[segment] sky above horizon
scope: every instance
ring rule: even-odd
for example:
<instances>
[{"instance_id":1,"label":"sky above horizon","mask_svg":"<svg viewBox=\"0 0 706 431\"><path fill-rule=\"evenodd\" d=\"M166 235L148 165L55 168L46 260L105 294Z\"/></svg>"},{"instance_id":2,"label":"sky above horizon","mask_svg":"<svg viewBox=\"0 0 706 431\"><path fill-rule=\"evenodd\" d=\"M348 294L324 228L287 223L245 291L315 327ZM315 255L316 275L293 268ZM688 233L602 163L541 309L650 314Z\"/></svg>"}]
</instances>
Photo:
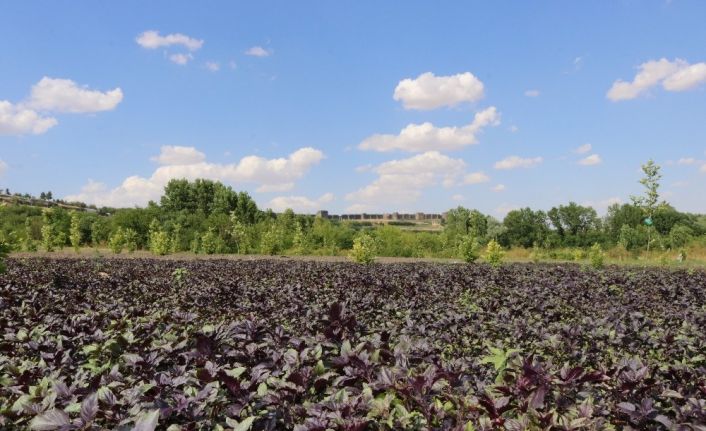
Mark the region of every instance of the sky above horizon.
<instances>
[{"instance_id":1,"label":"sky above horizon","mask_svg":"<svg viewBox=\"0 0 706 431\"><path fill-rule=\"evenodd\" d=\"M642 193L640 165L651 158L662 167L662 197L679 210L706 213L706 98L706 3L700 0L576 2L556 1L528 2L237 2L196 3L179 1L101 3L85 1L4 2L0 14L0 188L37 195L50 189L55 197L108 206L142 206L158 197L169 178L210 178L251 193L260 207L311 213L324 208L331 213L440 212L461 205L499 217L518 207L545 209L571 201L595 207L602 214L609 205Z\"/></svg>"}]
</instances>

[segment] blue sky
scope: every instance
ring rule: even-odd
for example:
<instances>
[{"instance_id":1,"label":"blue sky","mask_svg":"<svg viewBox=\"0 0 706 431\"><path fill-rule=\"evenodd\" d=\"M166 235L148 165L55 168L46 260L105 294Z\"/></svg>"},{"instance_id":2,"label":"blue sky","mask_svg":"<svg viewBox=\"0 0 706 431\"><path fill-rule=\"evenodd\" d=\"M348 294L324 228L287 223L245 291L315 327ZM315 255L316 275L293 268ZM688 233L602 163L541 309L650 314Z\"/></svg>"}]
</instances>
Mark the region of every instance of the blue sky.
<instances>
[{"instance_id":1,"label":"blue sky","mask_svg":"<svg viewBox=\"0 0 706 431\"><path fill-rule=\"evenodd\" d=\"M683 211L706 212L706 200L699 197L706 183L706 2L681 0L603 2L251 2L140 2L100 3L84 1L4 2L0 16L0 187L35 194L44 191L101 205L133 206L155 199L169 177L209 177L250 192L260 206L311 212L443 211L460 204L500 217L510 209L527 206L544 209L571 201L593 205L602 213L610 202L627 202L631 194L641 193L639 165L651 157L663 167L662 197Z\"/></svg>"}]
</instances>

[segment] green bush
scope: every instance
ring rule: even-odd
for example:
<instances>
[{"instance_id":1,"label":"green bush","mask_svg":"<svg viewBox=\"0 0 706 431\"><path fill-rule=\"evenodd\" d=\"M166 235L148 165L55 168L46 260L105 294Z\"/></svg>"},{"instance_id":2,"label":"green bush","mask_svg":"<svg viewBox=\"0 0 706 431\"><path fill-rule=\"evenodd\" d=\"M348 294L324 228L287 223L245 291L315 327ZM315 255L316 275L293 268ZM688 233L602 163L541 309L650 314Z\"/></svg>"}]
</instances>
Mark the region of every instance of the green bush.
<instances>
[{"instance_id":1,"label":"green bush","mask_svg":"<svg viewBox=\"0 0 706 431\"><path fill-rule=\"evenodd\" d=\"M591 267L595 269L600 269L604 267L604 261L605 255L599 243L594 243L594 245L590 248L589 253L589 259Z\"/></svg>"},{"instance_id":2,"label":"green bush","mask_svg":"<svg viewBox=\"0 0 706 431\"><path fill-rule=\"evenodd\" d=\"M70 235L69 236L71 244L76 253L80 253L80 243L81 239L80 222L80 214L75 211L71 213Z\"/></svg>"},{"instance_id":3,"label":"green bush","mask_svg":"<svg viewBox=\"0 0 706 431\"><path fill-rule=\"evenodd\" d=\"M693 234L692 229L686 226L682 225L676 225L669 231L669 240L672 248L678 248L684 246L691 241Z\"/></svg>"},{"instance_id":4,"label":"green bush","mask_svg":"<svg viewBox=\"0 0 706 431\"><path fill-rule=\"evenodd\" d=\"M464 235L460 240L458 247L458 256L462 259L467 263L473 263L480 257L480 253L481 247L477 239L470 235Z\"/></svg>"},{"instance_id":5,"label":"green bush","mask_svg":"<svg viewBox=\"0 0 706 431\"><path fill-rule=\"evenodd\" d=\"M486 262L490 264L494 268L500 267L502 265L505 253L500 245L497 241L493 239L487 244L485 258Z\"/></svg>"},{"instance_id":6,"label":"green bush","mask_svg":"<svg viewBox=\"0 0 706 431\"><path fill-rule=\"evenodd\" d=\"M42 242L42 246L46 252L50 252L54 251L55 238L54 237L54 230L50 224L44 224L41 228Z\"/></svg>"},{"instance_id":7,"label":"green bush","mask_svg":"<svg viewBox=\"0 0 706 431\"><path fill-rule=\"evenodd\" d=\"M154 220L150 223L149 236L149 242L150 250L153 254L160 255L167 255L171 250L169 238L168 233L163 230L162 229L159 223L156 219L152 219Z\"/></svg>"},{"instance_id":8,"label":"green bush","mask_svg":"<svg viewBox=\"0 0 706 431\"><path fill-rule=\"evenodd\" d=\"M7 257L10 251L10 246L4 239L0 239L0 274L4 273L6 271L6 267L5 260Z\"/></svg>"},{"instance_id":9,"label":"green bush","mask_svg":"<svg viewBox=\"0 0 706 431\"><path fill-rule=\"evenodd\" d=\"M128 252L133 253L138 247L138 234L135 230L131 228L126 228L128 229L124 229L123 234L124 240L124 244Z\"/></svg>"},{"instance_id":10,"label":"green bush","mask_svg":"<svg viewBox=\"0 0 706 431\"><path fill-rule=\"evenodd\" d=\"M114 231L109 238L108 245L111 251L116 254L120 254L125 244L125 238L124 234L123 229L119 227L118 229Z\"/></svg>"},{"instance_id":11,"label":"green bush","mask_svg":"<svg viewBox=\"0 0 706 431\"><path fill-rule=\"evenodd\" d=\"M276 225L272 224L263 234L262 233L260 246L262 254L273 255L277 254L280 250L280 234L279 230Z\"/></svg>"},{"instance_id":12,"label":"green bush","mask_svg":"<svg viewBox=\"0 0 706 431\"><path fill-rule=\"evenodd\" d=\"M201 251L204 253L209 255L219 253L221 249L220 239L214 227L210 227L206 233L201 237Z\"/></svg>"},{"instance_id":13,"label":"green bush","mask_svg":"<svg viewBox=\"0 0 706 431\"><path fill-rule=\"evenodd\" d=\"M354 239L352 249L349 254L349 258L353 261L362 264L369 264L375 261L376 245L374 238L367 234L363 233Z\"/></svg>"}]
</instances>

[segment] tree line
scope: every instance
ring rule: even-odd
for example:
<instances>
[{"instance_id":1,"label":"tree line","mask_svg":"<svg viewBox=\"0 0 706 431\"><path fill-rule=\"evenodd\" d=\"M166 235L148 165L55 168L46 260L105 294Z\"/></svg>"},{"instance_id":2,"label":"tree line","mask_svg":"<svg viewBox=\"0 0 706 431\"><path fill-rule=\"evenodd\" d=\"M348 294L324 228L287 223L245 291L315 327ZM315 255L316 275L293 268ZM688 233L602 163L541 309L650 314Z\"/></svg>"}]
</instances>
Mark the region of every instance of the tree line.
<instances>
[{"instance_id":1,"label":"tree line","mask_svg":"<svg viewBox=\"0 0 706 431\"><path fill-rule=\"evenodd\" d=\"M144 208L103 208L94 212L74 211L59 207L45 208L23 205L0 206L0 242L8 249L16 251L55 250L71 246L78 251L84 247L110 248L115 253L149 250L158 255L183 252L204 253L336 255L352 250L357 237L368 236L376 255L407 257L460 257L469 260L492 241L505 248L520 247L548 253L563 248L587 249L597 244L602 248L620 247L627 251L646 249L677 250L706 234L706 216L679 212L665 202L658 202L659 168L651 162L643 166L646 195L633 198L631 203L611 205L604 217L599 217L595 209L572 202L554 207L547 211L524 208L511 211L501 220L474 209L459 207L448 211L441 232L416 231L402 227L330 220L309 215L295 214L291 209L277 215L270 210L261 210L247 193L235 191L222 183L203 179L193 181L174 179L167 184L159 202L151 202Z\"/></svg>"}]
</instances>

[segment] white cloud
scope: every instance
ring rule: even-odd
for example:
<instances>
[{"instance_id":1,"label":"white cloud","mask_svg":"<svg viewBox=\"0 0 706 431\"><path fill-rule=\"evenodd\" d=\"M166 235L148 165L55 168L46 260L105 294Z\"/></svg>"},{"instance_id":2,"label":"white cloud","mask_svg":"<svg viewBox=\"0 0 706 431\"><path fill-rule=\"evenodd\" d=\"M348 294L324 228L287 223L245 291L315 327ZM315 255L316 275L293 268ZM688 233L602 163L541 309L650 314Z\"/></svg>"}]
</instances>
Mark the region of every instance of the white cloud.
<instances>
[{"instance_id":1,"label":"white cloud","mask_svg":"<svg viewBox=\"0 0 706 431\"><path fill-rule=\"evenodd\" d=\"M455 194L451 196L451 199L456 202L460 202L464 200L466 198L462 195L459 194Z\"/></svg>"},{"instance_id":2,"label":"white cloud","mask_svg":"<svg viewBox=\"0 0 706 431\"><path fill-rule=\"evenodd\" d=\"M512 125L509 127L509 131L513 133L515 133L520 130L519 129L516 125Z\"/></svg>"},{"instance_id":3,"label":"white cloud","mask_svg":"<svg viewBox=\"0 0 706 431\"><path fill-rule=\"evenodd\" d=\"M50 117L44 117L35 111L24 107L14 105L8 101L0 100L0 135L10 135L41 134L58 124L57 119Z\"/></svg>"},{"instance_id":4,"label":"white cloud","mask_svg":"<svg viewBox=\"0 0 706 431\"><path fill-rule=\"evenodd\" d=\"M226 164L209 163L202 158L202 153L191 147L178 147L164 146L160 155L153 160L163 164L156 169L149 178L137 176L130 176L117 187L109 189L105 184L91 181L78 194L67 196L65 200L81 201L102 206L123 207L137 205L144 205L150 200L155 200L160 197L164 187L170 179L181 178L192 180L204 178L239 186L245 183L257 183L262 191L271 190L282 191L293 187L295 181L302 177L325 157L321 151L308 147L299 149L285 158L267 159L256 156L245 156L238 163Z\"/></svg>"},{"instance_id":5,"label":"white cloud","mask_svg":"<svg viewBox=\"0 0 706 431\"><path fill-rule=\"evenodd\" d=\"M355 168L355 172L360 173L367 172L373 169L373 165L371 164L367 164L365 165L358 166Z\"/></svg>"},{"instance_id":6,"label":"white cloud","mask_svg":"<svg viewBox=\"0 0 706 431\"><path fill-rule=\"evenodd\" d=\"M475 173L470 173L464 176L463 184L469 185L476 184L484 183L490 181L490 177L483 172L473 172Z\"/></svg>"},{"instance_id":7,"label":"white cloud","mask_svg":"<svg viewBox=\"0 0 706 431\"><path fill-rule=\"evenodd\" d=\"M680 70L667 78L663 83L664 88L669 91L685 91L695 87L706 81L706 63L702 62L702 63L693 64Z\"/></svg>"},{"instance_id":8,"label":"white cloud","mask_svg":"<svg viewBox=\"0 0 706 431\"><path fill-rule=\"evenodd\" d=\"M645 62L638 67L639 71L631 82L620 80L615 81L606 96L612 101L631 100L644 93L652 87L661 83L664 89L668 91L685 91L693 88L706 81L706 63L699 63L691 65L683 59L676 59L672 62L664 58Z\"/></svg>"},{"instance_id":9,"label":"white cloud","mask_svg":"<svg viewBox=\"0 0 706 431\"><path fill-rule=\"evenodd\" d=\"M176 64L181 65L185 65L190 61L193 59L193 55L189 53L185 54L181 53L176 53L178 54L173 54L169 55L169 60Z\"/></svg>"},{"instance_id":10,"label":"white cloud","mask_svg":"<svg viewBox=\"0 0 706 431\"><path fill-rule=\"evenodd\" d=\"M217 62L207 62L206 61L205 66L209 71L216 72L220 70L220 64Z\"/></svg>"},{"instance_id":11,"label":"white cloud","mask_svg":"<svg viewBox=\"0 0 706 431\"><path fill-rule=\"evenodd\" d=\"M424 189L441 184L447 187L457 185L464 172L466 165L462 159L453 159L435 151L430 151L404 159L388 161L372 169L379 175L372 183L354 192L347 194L345 199L367 209L378 206L393 206L412 203L418 199Z\"/></svg>"},{"instance_id":12,"label":"white cloud","mask_svg":"<svg viewBox=\"0 0 706 431\"><path fill-rule=\"evenodd\" d=\"M494 166L495 169L504 169L527 168L532 167L542 163L543 159L542 157L526 158L522 158L518 156L510 156L506 158L495 163Z\"/></svg>"},{"instance_id":13,"label":"white cloud","mask_svg":"<svg viewBox=\"0 0 706 431\"><path fill-rule=\"evenodd\" d=\"M602 161L601 157L597 154L593 154L581 159L578 163L581 165L588 166L598 165L598 164L602 163Z\"/></svg>"},{"instance_id":14,"label":"white cloud","mask_svg":"<svg viewBox=\"0 0 706 431\"><path fill-rule=\"evenodd\" d=\"M592 145L589 143L585 144L584 144L575 149L574 152L578 154L584 154L590 152L592 148Z\"/></svg>"},{"instance_id":15,"label":"white cloud","mask_svg":"<svg viewBox=\"0 0 706 431\"><path fill-rule=\"evenodd\" d=\"M585 201L580 205L591 207L595 209L599 214L605 213L609 207L615 204L622 204L623 200L619 197L611 197L606 199L598 201Z\"/></svg>"},{"instance_id":16,"label":"white cloud","mask_svg":"<svg viewBox=\"0 0 706 431\"><path fill-rule=\"evenodd\" d=\"M322 209L324 205L333 201L335 196L331 193L326 193L315 200L302 196L280 196L273 198L267 206L275 211L280 212L290 208L297 213L313 213Z\"/></svg>"},{"instance_id":17,"label":"white cloud","mask_svg":"<svg viewBox=\"0 0 706 431\"><path fill-rule=\"evenodd\" d=\"M540 91L535 89L531 89L524 92L524 95L527 97L533 97L531 98L537 97L540 95Z\"/></svg>"},{"instance_id":18,"label":"white cloud","mask_svg":"<svg viewBox=\"0 0 706 431\"><path fill-rule=\"evenodd\" d=\"M491 190L495 192L501 192L505 190L506 190L506 186L502 184L496 184Z\"/></svg>"},{"instance_id":19,"label":"white cloud","mask_svg":"<svg viewBox=\"0 0 706 431\"><path fill-rule=\"evenodd\" d=\"M476 102L484 97L484 84L471 73L467 72L449 76L435 76L431 71L420 75L415 79L404 79L396 86L393 97L397 101L401 101L405 109L429 110L447 106L455 106L464 102Z\"/></svg>"},{"instance_id":20,"label":"white cloud","mask_svg":"<svg viewBox=\"0 0 706 431\"><path fill-rule=\"evenodd\" d=\"M504 203L499 206L495 208L494 212L500 216L504 217L508 213L511 211L519 209L519 207L518 206L505 203Z\"/></svg>"},{"instance_id":21,"label":"white cloud","mask_svg":"<svg viewBox=\"0 0 706 431\"><path fill-rule=\"evenodd\" d=\"M8 169L8 164L2 160L0 158L0 176L3 176Z\"/></svg>"},{"instance_id":22,"label":"white cloud","mask_svg":"<svg viewBox=\"0 0 706 431\"><path fill-rule=\"evenodd\" d=\"M137 36L136 41L141 47L148 49L156 49L162 47L167 47L175 45L180 45L191 51L195 51L201 48L204 42L203 40L193 38L180 33L175 33L161 36L158 31L148 30Z\"/></svg>"},{"instance_id":23,"label":"white cloud","mask_svg":"<svg viewBox=\"0 0 706 431\"><path fill-rule=\"evenodd\" d=\"M411 124L405 127L398 135L382 134L377 134L367 138L360 143L358 148L364 150L371 150L381 152L400 150L412 152L421 152L438 150L442 151L457 150L469 145L478 144L477 135L485 126L497 126L500 122L500 115L495 107L490 107L475 114L474 119L471 124L461 127L437 127L428 122L420 124Z\"/></svg>"},{"instance_id":24,"label":"white cloud","mask_svg":"<svg viewBox=\"0 0 706 431\"><path fill-rule=\"evenodd\" d=\"M26 104L29 108L41 111L46 111L76 113L88 113L113 110L123 99L122 89L117 88L103 92L78 86L74 81L67 79L50 78L45 76L36 84L32 87L30 96Z\"/></svg>"},{"instance_id":25,"label":"white cloud","mask_svg":"<svg viewBox=\"0 0 706 431\"><path fill-rule=\"evenodd\" d=\"M156 162L161 165L186 165L195 164L203 162L206 158L205 154L193 147L177 146L162 146L159 155L151 158L151 160Z\"/></svg>"},{"instance_id":26,"label":"white cloud","mask_svg":"<svg viewBox=\"0 0 706 431\"><path fill-rule=\"evenodd\" d=\"M259 57L266 57L271 55L271 51L269 51L266 49L260 46L254 46L245 51L245 55Z\"/></svg>"},{"instance_id":27,"label":"white cloud","mask_svg":"<svg viewBox=\"0 0 706 431\"><path fill-rule=\"evenodd\" d=\"M678 165L693 165L699 163L699 162L697 159L693 158L680 158L677 162Z\"/></svg>"},{"instance_id":28,"label":"white cloud","mask_svg":"<svg viewBox=\"0 0 706 431\"><path fill-rule=\"evenodd\" d=\"M704 164L700 167L700 172L706 173L706 163Z\"/></svg>"}]
</instances>

